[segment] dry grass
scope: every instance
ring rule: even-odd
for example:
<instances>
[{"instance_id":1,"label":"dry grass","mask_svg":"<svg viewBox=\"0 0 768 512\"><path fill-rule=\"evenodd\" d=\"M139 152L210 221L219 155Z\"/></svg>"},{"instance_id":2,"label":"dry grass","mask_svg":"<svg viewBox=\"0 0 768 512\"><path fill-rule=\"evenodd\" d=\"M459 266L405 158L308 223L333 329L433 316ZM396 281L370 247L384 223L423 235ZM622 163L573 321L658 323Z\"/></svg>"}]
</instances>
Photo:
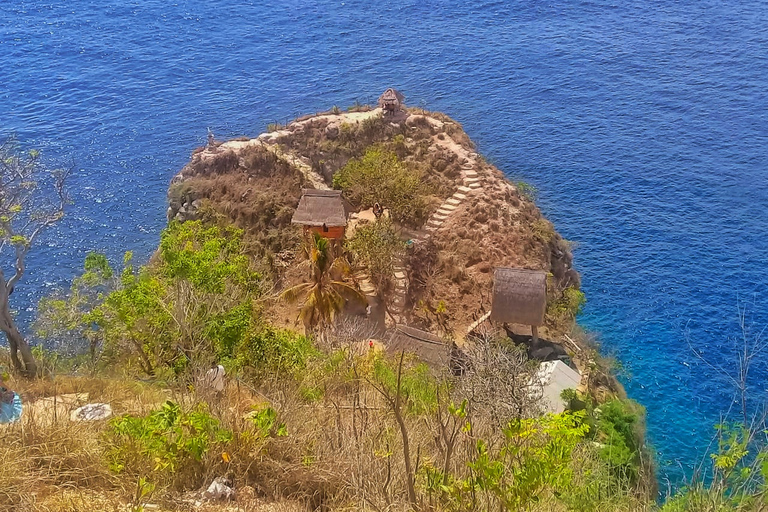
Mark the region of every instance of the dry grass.
<instances>
[{"instance_id":1,"label":"dry grass","mask_svg":"<svg viewBox=\"0 0 768 512\"><path fill-rule=\"evenodd\" d=\"M158 488L146 499L163 511L200 510L209 512L267 510L284 511L311 510L408 510L403 442L392 410L369 382L375 352L366 348L360 357L351 352L331 370L321 361L312 364L296 378L275 378L252 384L258 388L232 380L222 396L166 388L127 379L64 378L48 381L10 383L26 398L23 422L0 429L0 511L29 511L130 510L140 476L147 476ZM145 465L129 466L119 476L109 470L105 455L110 443L105 435L106 423L71 423L66 413L53 421L29 412L38 404L53 397L79 394L112 404L116 413L148 413L170 397L187 409L206 401L211 414L235 435L225 447L226 457L218 450L209 450L199 464L181 467L172 475L163 476ZM445 452L434 413L405 414L404 419L412 449L412 462L419 468L442 465ZM499 433L480 406L472 413L473 434L460 436L450 468L458 477L467 478L467 462L476 455L476 435L497 443ZM270 404L287 427L288 437L253 437L253 428L243 417L247 412ZM227 504L205 504L199 508L194 507L207 483L219 476L228 476L238 493L237 502ZM557 501L545 494L536 511L563 509ZM321 398L308 402L302 392L308 385L322 390ZM420 500L430 501L423 488L423 479L417 471ZM619 503L613 510L638 510ZM461 401L461 394L449 399Z\"/></svg>"},{"instance_id":2,"label":"dry grass","mask_svg":"<svg viewBox=\"0 0 768 512\"><path fill-rule=\"evenodd\" d=\"M202 211L210 220L221 214L245 231L245 241L254 256L265 259L275 272L279 274L279 266L274 265L275 255L293 248L298 242L297 232L292 227L290 222L305 182L304 175L291 165L271 152L259 146L250 146L236 154L232 149L209 157L193 156L193 160L182 170L186 179L180 183L172 185L169 191L169 201L172 209L176 211L184 204L199 201L203 206Z\"/></svg>"},{"instance_id":3,"label":"dry grass","mask_svg":"<svg viewBox=\"0 0 768 512\"><path fill-rule=\"evenodd\" d=\"M437 231L431 243L411 251L409 262L409 302L413 307L411 320L427 328L438 328L436 315L431 312L440 301L449 305L444 317L450 331L460 337L472 322L490 308L490 291L492 287L492 268L497 267L540 269L553 273L552 283L555 295L568 285L578 284L578 275L572 268L572 256L569 246L555 231L551 223L545 219L532 201L521 195L493 167L487 166L477 171L484 184L483 190L461 204Z\"/></svg>"}]
</instances>

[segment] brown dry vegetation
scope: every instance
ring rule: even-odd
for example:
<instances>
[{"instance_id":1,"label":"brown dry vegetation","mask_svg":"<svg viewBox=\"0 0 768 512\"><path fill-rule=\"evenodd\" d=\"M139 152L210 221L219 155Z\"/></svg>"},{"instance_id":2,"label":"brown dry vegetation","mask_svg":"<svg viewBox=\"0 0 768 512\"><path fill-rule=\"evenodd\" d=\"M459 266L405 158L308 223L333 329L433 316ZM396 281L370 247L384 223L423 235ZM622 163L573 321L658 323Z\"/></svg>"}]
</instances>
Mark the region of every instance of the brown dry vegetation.
<instances>
[{"instance_id":1,"label":"brown dry vegetation","mask_svg":"<svg viewBox=\"0 0 768 512\"><path fill-rule=\"evenodd\" d=\"M493 271L494 267L511 267L544 270L552 274L550 284L555 295L568 286L579 287L579 275L572 267L572 256L568 243L557 234L552 224L542 216L539 210L531 200L523 196L494 167L486 166L478 170L484 190L459 206L426 244L417 245L410 253L409 264L409 301L412 306L413 319L426 327L434 326L434 310L440 301L448 305L447 322L453 331L461 331L490 308Z\"/></svg>"},{"instance_id":2,"label":"brown dry vegetation","mask_svg":"<svg viewBox=\"0 0 768 512\"><path fill-rule=\"evenodd\" d=\"M470 355L470 359L483 358L483 372L471 372L461 380L439 388L443 394L427 390L449 376L435 373L407 395L399 414L392 406L374 368L382 355L357 340L365 336L358 325L352 325L329 340L325 355L293 376L269 377L249 384L231 379L223 396L215 397L177 384L165 389L161 383L142 383L120 378L58 378L54 381L11 382L27 403L22 422L0 428L0 511L28 512L97 510L122 511L147 503L167 511L200 510L213 512L263 510L410 510L404 438L398 426L400 419L410 442L410 461L420 510L440 510L442 497L426 490L425 469L445 466L463 479L469 476L467 463L475 457L478 438L492 443L501 442L499 422L537 411L534 397L525 390L534 367L523 359L487 359L497 352ZM81 403L69 401L57 418L35 414L45 400L66 394L88 394L88 400L111 403L116 414L146 414L171 398L187 410L204 403L212 415L235 434L226 447L226 459L220 450L209 450L199 464L179 467L169 479L148 467L132 466L117 474L108 467L108 422L74 423L68 420L68 412ZM286 437L253 438L243 416L255 407L269 404L288 428ZM214 477L227 476L239 493L235 503L194 505L201 492ZM584 445L573 465L576 477L594 481L593 471L606 471L591 443ZM458 432L447 459L445 429L462 427L463 421L451 423L449 405L467 399L471 403L466 421L471 421L472 430ZM642 492L617 497L616 510L647 510ZM566 510L558 496L544 490L532 511ZM158 485L141 503L134 500L141 475ZM415 370L415 362L407 358L404 366Z\"/></svg>"},{"instance_id":3,"label":"brown dry vegetation","mask_svg":"<svg viewBox=\"0 0 768 512\"><path fill-rule=\"evenodd\" d=\"M297 233L291 229L290 221L299 199L302 187L306 186L304 176L290 164L259 145L251 145L237 152L230 150L223 150L217 153L198 153L182 171L183 179L172 184L169 190L170 216L175 216L183 206L199 205L197 214L202 216L214 213L223 216L245 230L245 239L254 254L273 264L276 253L289 258L298 241Z\"/></svg>"},{"instance_id":4,"label":"brown dry vegetation","mask_svg":"<svg viewBox=\"0 0 768 512\"><path fill-rule=\"evenodd\" d=\"M480 158L475 168L483 188L473 194L448 218L428 244L415 247L408 258L409 290L406 312L411 322L461 338L467 326L489 308L493 267L504 266L546 270L552 274L550 296L555 301L564 287L580 285L578 274L573 270L570 248L529 198L519 193L500 171ZM304 162L329 185L335 173L351 159L361 157L373 144L395 153L403 162L420 172L429 195L430 213L461 186L461 167L467 160L456 153L468 154L474 151L474 145L458 123L443 114L409 108L408 114L395 119L378 116L348 122L334 113L304 117L284 127L269 143ZM204 197L209 208L245 229L257 255L266 256L277 276L286 278L284 285L294 284L299 274L284 270L292 265L299 232L290 225L290 218L298 202L301 186L307 186L301 171L260 144L245 144L246 149L198 153L183 171L184 181L173 185L169 193L173 213L182 205ZM284 308L277 307L275 313L282 323L288 321ZM552 320L548 327L567 331ZM443 303L448 311L437 313Z\"/></svg>"}]
</instances>

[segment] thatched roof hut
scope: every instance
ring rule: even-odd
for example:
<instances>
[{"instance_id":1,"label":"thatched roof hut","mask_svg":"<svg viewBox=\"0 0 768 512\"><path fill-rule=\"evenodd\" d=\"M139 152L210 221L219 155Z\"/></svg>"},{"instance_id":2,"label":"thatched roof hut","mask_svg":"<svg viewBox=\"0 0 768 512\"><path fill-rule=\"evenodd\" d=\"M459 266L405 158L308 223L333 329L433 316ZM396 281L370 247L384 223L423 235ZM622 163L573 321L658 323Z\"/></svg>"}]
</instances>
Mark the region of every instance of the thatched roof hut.
<instances>
[{"instance_id":1,"label":"thatched roof hut","mask_svg":"<svg viewBox=\"0 0 768 512\"><path fill-rule=\"evenodd\" d=\"M537 326L543 325L547 301L547 273L543 271L506 268L496 268L494 273L492 305L490 321L500 323L510 323Z\"/></svg>"},{"instance_id":2,"label":"thatched roof hut","mask_svg":"<svg viewBox=\"0 0 768 512\"><path fill-rule=\"evenodd\" d=\"M412 353L429 366L436 369L450 369L453 373L458 374L462 372L465 357L454 343L447 342L438 336L423 330L402 325L397 325L393 334L386 346L386 352L390 355L395 355L401 352Z\"/></svg>"},{"instance_id":3,"label":"thatched roof hut","mask_svg":"<svg viewBox=\"0 0 768 512\"><path fill-rule=\"evenodd\" d=\"M378 98L378 104L384 111L394 112L400 110L404 105L405 96L393 88L389 88Z\"/></svg>"},{"instance_id":4,"label":"thatched roof hut","mask_svg":"<svg viewBox=\"0 0 768 512\"><path fill-rule=\"evenodd\" d=\"M297 224L316 227L321 226L334 227L347 226L347 216L340 190L303 189L301 198L292 218L292 224Z\"/></svg>"}]
</instances>

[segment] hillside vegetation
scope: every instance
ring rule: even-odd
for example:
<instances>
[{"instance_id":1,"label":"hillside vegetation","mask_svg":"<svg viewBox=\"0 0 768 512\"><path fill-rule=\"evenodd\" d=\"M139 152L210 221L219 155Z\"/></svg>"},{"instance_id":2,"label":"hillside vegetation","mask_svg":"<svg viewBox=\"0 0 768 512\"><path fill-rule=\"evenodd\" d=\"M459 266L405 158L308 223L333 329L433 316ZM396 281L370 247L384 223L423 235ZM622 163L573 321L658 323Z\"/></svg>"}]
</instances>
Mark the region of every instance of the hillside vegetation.
<instances>
[{"instance_id":1,"label":"hillside vegetation","mask_svg":"<svg viewBox=\"0 0 768 512\"><path fill-rule=\"evenodd\" d=\"M39 338L58 341L58 350L34 349L44 377L33 381L5 374L6 385L20 393L26 407L22 421L0 426L0 511L346 510L467 512L476 510L672 512L762 510L768 465L754 434L738 424L719 426L721 443L706 477L659 503L649 448L644 443L644 409L624 396L609 368L573 321L584 301L568 245L535 207L530 187L509 182L477 153L459 125L444 115L413 110L390 117L366 108L307 117L253 139L243 138L199 149L169 187L169 223L150 262L137 266L129 252L119 265L90 253L72 286L42 299L34 327ZM557 345L568 341L568 356L584 375L582 386L562 392L563 413L549 413L539 381L539 364L503 330L467 330L489 307L493 267L510 266L547 271L549 284L545 336ZM303 188L339 188L354 212L345 242L335 242L290 225ZM395 325L404 323L441 335L453 364L439 364L405 350L391 350ZM85 403L109 403L114 415L107 420L76 421L69 416ZM203 493L216 478L236 492L229 500L213 501ZM220 364L227 370L224 389L216 389L208 371ZM364 212L378 203L385 207L380 220Z\"/></svg>"}]
</instances>

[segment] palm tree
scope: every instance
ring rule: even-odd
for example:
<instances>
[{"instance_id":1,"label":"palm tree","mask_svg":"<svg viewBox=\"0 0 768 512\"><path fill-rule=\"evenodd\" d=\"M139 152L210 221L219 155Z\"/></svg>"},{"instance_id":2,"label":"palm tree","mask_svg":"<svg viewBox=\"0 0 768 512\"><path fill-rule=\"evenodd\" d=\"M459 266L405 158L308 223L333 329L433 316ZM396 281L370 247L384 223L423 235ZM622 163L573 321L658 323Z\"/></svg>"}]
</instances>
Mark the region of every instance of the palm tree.
<instances>
[{"instance_id":1,"label":"palm tree","mask_svg":"<svg viewBox=\"0 0 768 512\"><path fill-rule=\"evenodd\" d=\"M291 303L303 297L304 301L300 309L298 318L302 321L307 332L317 327L329 327L338 313L342 310L348 299L354 300L366 305L367 300L363 294L355 288L339 279L342 275L349 273L349 264L341 257L334 257L332 247L328 239L314 232L305 249L310 272L308 282L294 286L286 290L281 294L281 298Z\"/></svg>"}]
</instances>

